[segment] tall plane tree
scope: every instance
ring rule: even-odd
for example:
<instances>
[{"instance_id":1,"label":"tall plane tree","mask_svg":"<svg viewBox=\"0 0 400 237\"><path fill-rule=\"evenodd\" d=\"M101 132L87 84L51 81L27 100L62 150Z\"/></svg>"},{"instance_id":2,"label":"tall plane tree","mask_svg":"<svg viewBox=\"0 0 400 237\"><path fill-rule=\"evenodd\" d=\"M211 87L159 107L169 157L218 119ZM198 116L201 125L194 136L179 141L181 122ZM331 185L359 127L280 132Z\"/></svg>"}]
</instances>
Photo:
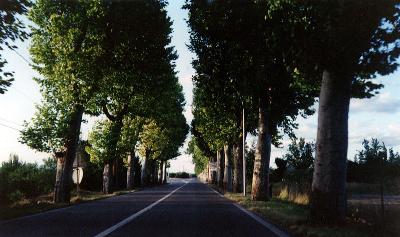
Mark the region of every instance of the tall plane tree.
<instances>
[{"instance_id":1,"label":"tall plane tree","mask_svg":"<svg viewBox=\"0 0 400 237\"><path fill-rule=\"evenodd\" d=\"M287 1L210 1L192 0L188 5L193 22L189 21L192 31L192 47L202 47L199 56L222 46L226 47L223 56L229 55L225 63L220 64L216 63L211 70L216 71L222 67L227 67L232 76L228 77L214 77L213 80L224 80L239 92L240 97L249 97L251 102L258 109L258 137L253 174L252 193L252 198L256 200L268 200L269 181L268 179L271 143L277 144L282 132L293 136L293 128L296 128L295 118L299 115L306 116L313 112L309 107L314 103L315 89L312 83L308 83L292 63L296 55L292 50L291 43L292 25L285 22L287 6ZM213 55L208 60L218 59L218 55ZM229 62L239 62L233 65ZM234 101L234 95L229 96ZM241 106L235 101L237 107Z\"/></svg>"},{"instance_id":2,"label":"tall plane tree","mask_svg":"<svg viewBox=\"0 0 400 237\"><path fill-rule=\"evenodd\" d=\"M312 187L311 213L315 220L321 220L325 222L344 222L346 212L346 194L345 190L348 137L348 124L349 104L351 96L360 97L369 97L373 95L373 91L381 87L369 80L381 75L386 75L395 71L398 66L398 59L400 52L400 5L398 1L392 0L382 1L368 0L336 1L306 1L300 4L297 9L307 22L302 34L298 34L295 41L301 42L298 46L304 60L298 64L303 70L309 66L318 69L322 79L319 99L318 122L318 130L316 144L316 156Z\"/></svg>"},{"instance_id":3,"label":"tall plane tree","mask_svg":"<svg viewBox=\"0 0 400 237\"><path fill-rule=\"evenodd\" d=\"M60 134L63 142L62 156L59 156L54 193L54 202L69 202L70 196L72 166L77 149L83 113L91 111L96 107L93 98L98 89L101 82L101 71L109 58L104 47L104 8L100 1L61 1L37 0L29 13L30 19L36 24L32 31L32 45L30 50L35 69L40 73L41 77L36 79L40 86L45 101L49 101L64 112L65 134Z\"/></svg>"}]
</instances>

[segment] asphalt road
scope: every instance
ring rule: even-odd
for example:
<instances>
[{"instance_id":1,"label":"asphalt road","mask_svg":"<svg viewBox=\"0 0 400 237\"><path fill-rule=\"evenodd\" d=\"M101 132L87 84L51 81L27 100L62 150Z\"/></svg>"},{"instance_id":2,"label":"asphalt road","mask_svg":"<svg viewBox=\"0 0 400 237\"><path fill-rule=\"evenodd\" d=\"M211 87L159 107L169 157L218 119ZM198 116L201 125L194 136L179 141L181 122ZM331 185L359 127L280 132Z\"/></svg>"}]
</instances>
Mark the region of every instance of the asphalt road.
<instances>
[{"instance_id":1,"label":"asphalt road","mask_svg":"<svg viewBox=\"0 0 400 237\"><path fill-rule=\"evenodd\" d=\"M169 184L146 189L137 192L101 200L90 202L7 221L0 223L0 236L116 236L199 236L203 237L212 236L261 236L265 237L288 236L264 220L226 199L205 185L194 179L188 180L174 180Z\"/></svg>"}]
</instances>

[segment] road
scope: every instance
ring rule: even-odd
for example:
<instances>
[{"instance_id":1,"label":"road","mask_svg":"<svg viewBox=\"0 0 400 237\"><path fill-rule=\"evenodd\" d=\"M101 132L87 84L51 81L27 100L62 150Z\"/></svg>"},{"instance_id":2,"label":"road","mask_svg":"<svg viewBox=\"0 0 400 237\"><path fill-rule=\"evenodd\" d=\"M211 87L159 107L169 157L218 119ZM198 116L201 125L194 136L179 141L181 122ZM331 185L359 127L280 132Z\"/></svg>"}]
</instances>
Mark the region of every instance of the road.
<instances>
[{"instance_id":1,"label":"road","mask_svg":"<svg viewBox=\"0 0 400 237\"><path fill-rule=\"evenodd\" d=\"M182 180L177 179L166 185L149 188L133 193L81 204L7 221L0 223L0 236L99 236L199 236L203 237L212 236L261 236L266 237L287 236L286 234L262 219L228 200L204 184L194 179Z\"/></svg>"}]
</instances>

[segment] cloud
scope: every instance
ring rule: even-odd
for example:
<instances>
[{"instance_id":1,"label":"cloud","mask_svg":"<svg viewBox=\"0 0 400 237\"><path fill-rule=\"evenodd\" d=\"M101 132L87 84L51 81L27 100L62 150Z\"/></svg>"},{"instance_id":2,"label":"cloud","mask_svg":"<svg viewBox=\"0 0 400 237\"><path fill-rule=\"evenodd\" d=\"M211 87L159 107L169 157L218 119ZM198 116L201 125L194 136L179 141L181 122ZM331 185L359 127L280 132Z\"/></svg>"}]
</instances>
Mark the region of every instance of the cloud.
<instances>
[{"instance_id":1,"label":"cloud","mask_svg":"<svg viewBox=\"0 0 400 237\"><path fill-rule=\"evenodd\" d=\"M186 107L185 105L184 115L188 124L191 124L191 120L192 121L194 117L192 113L192 107L191 105L187 105Z\"/></svg>"},{"instance_id":2,"label":"cloud","mask_svg":"<svg viewBox=\"0 0 400 237\"><path fill-rule=\"evenodd\" d=\"M352 99L350 105L350 112L353 113L371 112L376 113L395 113L400 112L400 99L391 95L391 93L386 92L388 93L383 93L369 99Z\"/></svg>"}]
</instances>

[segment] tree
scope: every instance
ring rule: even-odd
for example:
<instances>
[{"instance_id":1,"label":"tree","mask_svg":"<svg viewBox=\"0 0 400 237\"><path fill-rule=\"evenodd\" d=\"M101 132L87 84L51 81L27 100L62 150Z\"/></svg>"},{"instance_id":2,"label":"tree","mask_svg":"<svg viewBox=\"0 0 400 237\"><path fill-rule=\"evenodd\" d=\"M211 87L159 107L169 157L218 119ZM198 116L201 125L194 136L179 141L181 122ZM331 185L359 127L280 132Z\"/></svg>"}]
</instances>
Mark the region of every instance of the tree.
<instances>
[{"instance_id":1,"label":"tree","mask_svg":"<svg viewBox=\"0 0 400 237\"><path fill-rule=\"evenodd\" d=\"M30 11L29 18L36 24L32 30L33 38L30 50L34 68L40 73L41 77L36 79L40 86L45 101L52 101L56 108L69 113L66 122L67 131L59 137L64 141L63 148L63 156L59 156L59 165L63 168L57 169L54 197L54 202L69 202L70 196L72 165L77 149L83 113L97 113L94 99L101 83L102 70L110 57L104 47L105 34L104 7L100 1L59 1L37 0Z\"/></svg>"},{"instance_id":2,"label":"tree","mask_svg":"<svg viewBox=\"0 0 400 237\"><path fill-rule=\"evenodd\" d=\"M345 190L348 137L348 118L350 97L371 97L376 89L382 87L369 80L374 78L378 75L386 75L394 71L398 65L397 59L400 53L400 39L399 10L398 1L388 1L380 2L372 0L366 1L309 1L301 3L297 8L297 13L306 19L303 29L298 31L294 41L299 47L298 53L303 60L297 64L301 71L307 71L311 68L316 68L322 79L319 101L318 120L318 131L316 143L316 157L312 188L311 213L315 220L326 222L344 222L346 212L346 194Z\"/></svg>"},{"instance_id":3,"label":"tree","mask_svg":"<svg viewBox=\"0 0 400 237\"><path fill-rule=\"evenodd\" d=\"M208 162L209 158L206 156L205 156L203 152L199 147L196 140L196 137L192 136L191 139L188 144L187 153L192 155L192 160L195 166L195 174L198 175L206 169L207 167Z\"/></svg>"},{"instance_id":4,"label":"tree","mask_svg":"<svg viewBox=\"0 0 400 237\"><path fill-rule=\"evenodd\" d=\"M166 106L164 94L173 92L171 85L175 86L175 75L173 61L178 57L170 44L171 21L166 14L164 1L153 0L151 1L117 2L110 2L107 6L109 10L107 17L110 24L106 27L111 30L107 39L113 59L105 70L105 81L100 90L98 100L102 107L103 112L112 123L111 143L109 149L116 152L105 161L105 174L110 174L111 166L118 173L121 168L121 161L118 157L116 149L123 125L124 116L139 116L145 118L153 118L163 115L160 111ZM119 178L115 175L115 185L119 186Z\"/></svg>"},{"instance_id":5,"label":"tree","mask_svg":"<svg viewBox=\"0 0 400 237\"><path fill-rule=\"evenodd\" d=\"M10 49L13 50L17 48L12 42L18 40L18 39L22 41L28 38L29 34L25 29L25 25L24 24L19 17L27 13L28 9L31 5L31 0L16 0L14 1L5 1L0 4L0 51L3 51L3 44ZM0 94L4 94L7 89L6 88L10 86L12 81L14 80L13 76L13 72L2 71L7 62L0 54Z\"/></svg>"},{"instance_id":6,"label":"tree","mask_svg":"<svg viewBox=\"0 0 400 237\"><path fill-rule=\"evenodd\" d=\"M147 186L155 180L154 174L155 166L155 161L161 154L163 149L167 142L167 138L164 130L158 126L154 120L149 120L144 126L143 130L140 134L140 141L138 149L139 153L143 159L142 165L142 169L141 186Z\"/></svg>"},{"instance_id":7,"label":"tree","mask_svg":"<svg viewBox=\"0 0 400 237\"><path fill-rule=\"evenodd\" d=\"M314 102L316 88L313 82L304 79L304 75L293 64L296 55L292 49L291 44L293 32L297 23L295 19L287 20L287 9L292 6L285 1L243 1L239 2L223 1L191 1L187 5L190 11L189 24L192 30L191 37L191 44L198 54L200 69L204 67L209 70L208 74L200 71L200 75L214 82L215 87L226 86L232 91L224 97L227 102L230 98L237 109L242 102L244 107L253 114L257 112L258 122L258 140L255 158L252 189L252 198L258 200L268 200L268 178L271 142L277 145L280 137L279 130L292 136L296 125L294 121L297 115L305 116L313 113L310 107ZM202 62L200 57L209 53L208 57ZM251 106L246 106L247 102Z\"/></svg>"},{"instance_id":8,"label":"tree","mask_svg":"<svg viewBox=\"0 0 400 237\"><path fill-rule=\"evenodd\" d=\"M287 153L283 156L283 160L285 160L286 161L288 166L297 170L309 170L313 168L314 158L315 145L311 142L305 142L305 138L300 138L298 142L297 139L293 139L291 144L289 145L288 149L288 153Z\"/></svg>"},{"instance_id":9,"label":"tree","mask_svg":"<svg viewBox=\"0 0 400 237\"><path fill-rule=\"evenodd\" d=\"M371 183L379 181L383 172L386 177L391 177L395 178L397 176L400 169L399 163L400 157L399 153L394 152L393 148L387 148L385 144L377 139L373 138L369 140L364 139L362 143L362 150L358 151L354 158L354 162L350 161L348 162L349 164L348 176L347 180L359 182L366 182Z\"/></svg>"},{"instance_id":10,"label":"tree","mask_svg":"<svg viewBox=\"0 0 400 237\"><path fill-rule=\"evenodd\" d=\"M70 116L69 112L64 110L56 105L50 101L42 101L42 104L36 106L36 111L33 117L30 122L24 121L23 128L19 141L38 151L42 152L53 153L54 157L57 153L62 153L64 150L65 138L64 134L67 132L68 126L68 120Z\"/></svg>"},{"instance_id":11,"label":"tree","mask_svg":"<svg viewBox=\"0 0 400 237\"><path fill-rule=\"evenodd\" d=\"M188 22L191 29L191 42L190 49L197 54L197 59L192 62L197 74L192 78L195 83L194 95L195 95L193 112L194 116L197 121L197 130L205 134L204 136L216 153L224 148L224 146L233 146L234 179L233 192L240 192L242 188L242 156L243 152L242 141L244 134L242 134L243 126L245 126L247 131L253 131L255 127L254 119L255 115L252 108L253 102L245 92L246 88L240 79L249 76L243 63L248 61L248 55L238 53L235 45L224 39L225 35L227 29L231 30L231 25L221 21L219 17L230 9L224 8L223 4L209 4L204 1L189 1L185 7L190 10L190 16ZM246 124L243 124L243 116L242 112L244 107L246 108ZM215 29L209 26L217 26Z\"/></svg>"}]
</instances>

